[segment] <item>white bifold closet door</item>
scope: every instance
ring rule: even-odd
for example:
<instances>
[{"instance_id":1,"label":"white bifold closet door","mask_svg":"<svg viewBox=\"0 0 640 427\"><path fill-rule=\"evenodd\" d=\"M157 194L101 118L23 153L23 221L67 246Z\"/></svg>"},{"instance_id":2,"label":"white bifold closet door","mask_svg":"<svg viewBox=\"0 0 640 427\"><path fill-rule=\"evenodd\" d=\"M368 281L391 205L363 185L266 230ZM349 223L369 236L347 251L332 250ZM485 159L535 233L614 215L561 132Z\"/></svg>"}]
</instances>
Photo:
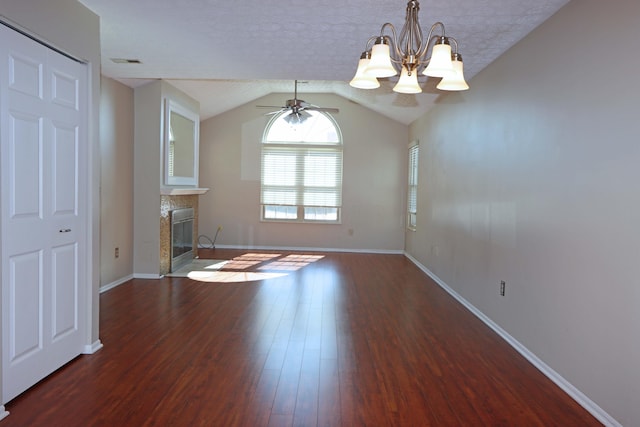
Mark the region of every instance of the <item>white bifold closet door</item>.
<instances>
[{"instance_id":1,"label":"white bifold closet door","mask_svg":"<svg viewBox=\"0 0 640 427\"><path fill-rule=\"evenodd\" d=\"M0 23L0 115L1 160L2 318L2 404L10 400L81 353L86 340L87 280L87 193L88 189L87 96L87 66L51 49Z\"/></svg>"}]
</instances>

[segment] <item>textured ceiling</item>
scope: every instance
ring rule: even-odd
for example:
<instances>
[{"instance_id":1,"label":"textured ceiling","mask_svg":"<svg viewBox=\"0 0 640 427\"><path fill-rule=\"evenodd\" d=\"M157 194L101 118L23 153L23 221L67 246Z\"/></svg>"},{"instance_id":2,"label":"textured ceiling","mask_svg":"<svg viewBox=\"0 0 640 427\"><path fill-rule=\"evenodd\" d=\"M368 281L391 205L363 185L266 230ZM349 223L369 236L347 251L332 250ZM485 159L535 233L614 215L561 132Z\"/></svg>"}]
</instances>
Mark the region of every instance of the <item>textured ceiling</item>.
<instances>
[{"instance_id":1,"label":"textured ceiling","mask_svg":"<svg viewBox=\"0 0 640 427\"><path fill-rule=\"evenodd\" d=\"M358 59L369 37L378 34L383 23L390 22L400 29L404 20L406 2L383 0L233 0L79 0L101 17L102 73L133 87L151 79L165 79L200 101L203 118L211 117L270 93L286 93L283 104L292 91L294 79L309 81L299 88L299 92L335 93L403 123L410 123L428 110L438 96L434 81L423 82L424 93L416 95L403 95L392 93L393 81L383 81L380 89L366 91L351 88L348 83L354 74ZM425 32L433 22L443 21L448 35L455 37L464 60L467 81L565 4L569 0L423 0L420 4L420 21ZM116 64L111 58L139 59L142 64Z\"/></svg>"}]
</instances>

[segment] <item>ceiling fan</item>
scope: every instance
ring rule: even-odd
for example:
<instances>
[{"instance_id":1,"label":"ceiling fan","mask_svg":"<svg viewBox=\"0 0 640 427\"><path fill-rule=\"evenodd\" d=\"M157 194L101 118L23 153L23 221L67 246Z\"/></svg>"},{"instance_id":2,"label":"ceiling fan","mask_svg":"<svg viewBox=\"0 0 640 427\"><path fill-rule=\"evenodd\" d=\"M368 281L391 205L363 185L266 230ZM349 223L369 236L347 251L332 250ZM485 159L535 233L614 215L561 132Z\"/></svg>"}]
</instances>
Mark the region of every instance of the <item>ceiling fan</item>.
<instances>
[{"instance_id":1,"label":"ceiling fan","mask_svg":"<svg viewBox=\"0 0 640 427\"><path fill-rule=\"evenodd\" d=\"M297 98L297 90L298 80L294 80L294 98L287 100L285 106L268 106L258 105L257 108L275 108L279 109L266 114L277 114L289 110L292 112L284 117L284 120L291 124L301 123L311 116L307 111L319 111L333 113L338 113L340 109L334 108L323 108L315 106L303 100Z\"/></svg>"}]
</instances>

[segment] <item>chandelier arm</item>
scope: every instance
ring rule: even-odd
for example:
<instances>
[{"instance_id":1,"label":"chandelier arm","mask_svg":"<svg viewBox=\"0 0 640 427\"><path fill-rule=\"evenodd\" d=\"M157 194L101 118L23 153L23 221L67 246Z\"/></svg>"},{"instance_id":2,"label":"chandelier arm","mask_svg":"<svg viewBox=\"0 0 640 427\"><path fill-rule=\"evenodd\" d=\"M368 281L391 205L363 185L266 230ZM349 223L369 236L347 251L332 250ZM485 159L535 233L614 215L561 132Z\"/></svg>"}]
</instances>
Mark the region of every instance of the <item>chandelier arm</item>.
<instances>
[{"instance_id":1,"label":"chandelier arm","mask_svg":"<svg viewBox=\"0 0 640 427\"><path fill-rule=\"evenodd\" d=\"M416 71L423 62L424 54L427 50L426 45L427 47L429 43L429 39L426 39L426 43L425 41L422 29L416 21L418 50L415 54L416 61L415 66Z\"/></svg>"},{"instance_id":2,"label":"chandelier arm","mask_svg":"<svg viewBox=\"0 0 640 427\"><path fill-rule=\"evenodd\" d=\"M376 36L372 36L367 40L364 52L371 52L371 47L378 37Z\"/></svg>"},{"instance_id":3,"label":"chandelier arm","mask_svg":"<svg viewBox=\"0 0 640 427\"><path fill-rule=\"evenodd\" d=\"M424 50L424 41L425 41L422 29L419 25L417 25L418 35L419 51L416 53L419 59L421 56L418 54L421 53L419 52ZM427 40L427 45L428 43L428 38Z\"/></svg>"},{"instance_id":4,"label":"chandelier arm","mask_svg":"<svg viewBox=\"0 0 640 427\"><path fill-rule=\"evenodd\" d=\"M401 64L402 53L399 49L397 36L395 26L387 21L382 27L380 33L380 37L382 37L389 41L389 43L391 46L393 54L390 57L391 61L397 64ZM393 36L385 35L384 32L385 28L389 27Z\"/></svg>"},{"instance_id":5,"label":"chandelier arm","mask_svg":"<svg viewBox=\"0 0 640 427\"><path fill-rule=\"evenodd\" d=\"M423 34L419 22L418 15L419 7L418 2L415 2L416 6L411 8L410 6L412 2L410 2L407 8L407 16L405 22L405 26L403 29L403 34L407 34L406 44L407 42L406 50L406 54L411 54L419 57L419 54L422 49L423 41ZM414 41L416 42L417 46L412 46ZM412 51L414 47L417 49Z\"/></svg>"},{"instance_id":6,"label":"chandelier arm","mask_svg":"<svg viewBox=\"0 0 640 427\"><path fill-rule=\"evenodd\" d=\"M402 59L402 65L407 67L409 74L415 69L421 65L421 58L420 54L423 50L424 39L422 30L420 26L417 14L419 7L415 1L410 1L407 7L407 11L404 25L400 34L399 43L399 55Z\"/></svg>"},{"instance_id":7,"label":"chandelier arm","mask_svg":"<svg viewBox=\"0 0 640 427\"><path fill-rule=\"evenodd\" d=\"M448 40L453 42L454 48L452 53L454 54L458 54L458 43L456 39L452 37L448 37Z\"/></svg>"},{"instance_id":8,"label":"chandelier arm","mask_svg":"<svg viewBox=\"0 0 640 427\"><path fill-rule=\"evenodd\" d=\"M419 52L419 57L422 58L426 58L426 55L429 47L432 41L434 36L434 32L437 27L441 28L442 32L441 36L445 38L445 28L443 23L439 21L435 23L431 26L431 27L428 34L428 39L427 37L426 42L422 47L420 54ZM429 62L427 61L425 60L425 62Z\"/></svg>"}]
</instances>

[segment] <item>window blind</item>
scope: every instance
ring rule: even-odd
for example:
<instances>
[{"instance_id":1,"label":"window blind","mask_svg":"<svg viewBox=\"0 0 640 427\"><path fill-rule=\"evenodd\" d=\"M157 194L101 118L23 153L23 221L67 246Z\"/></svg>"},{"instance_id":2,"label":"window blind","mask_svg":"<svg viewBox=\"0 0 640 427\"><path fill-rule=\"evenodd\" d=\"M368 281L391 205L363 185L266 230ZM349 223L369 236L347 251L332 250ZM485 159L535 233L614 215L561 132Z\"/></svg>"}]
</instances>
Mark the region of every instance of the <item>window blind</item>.
<instances>
[{"instance_id":1,"label":"window blind","mask_svg":"<svg viewBox=\"0 0 640 427\"><path fill-rule=\"evenodd\" d=\"M266 205L274 205L293 206L298 205L324 207L340 207L342 203L342 147L286 146L280 146L273 144L264 144L262 154L262 179L261 204Z\"/></svg>"},{"instance_id":2,"label":"window blind","mask_svg":"<svg viewBox=\"0 0 640 427\"><path fill-rule=\"evenodd\" d=\"M419 145L416 144L409 147L408 183L407 212L408 210L408 227L415 227L416 223L417 206L418 174L418 163Z\"/></svg>"}]
</instances>

